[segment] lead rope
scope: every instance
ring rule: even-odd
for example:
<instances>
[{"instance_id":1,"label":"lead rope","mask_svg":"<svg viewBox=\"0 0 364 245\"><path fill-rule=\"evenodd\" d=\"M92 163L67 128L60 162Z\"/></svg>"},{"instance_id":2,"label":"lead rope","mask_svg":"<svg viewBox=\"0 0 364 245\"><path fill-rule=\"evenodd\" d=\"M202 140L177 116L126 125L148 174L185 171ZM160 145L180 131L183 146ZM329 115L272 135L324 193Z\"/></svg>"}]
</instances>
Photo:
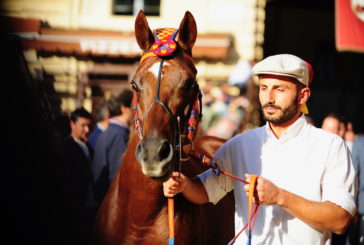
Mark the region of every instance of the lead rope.
<instances>
[{"instance_id":1,"label":"lead rope","mask_svg":"<svg viewBox=\"0 0 364 245\"><path fill-rule=\"evenodd\" d=\"M174 245L174 198L168 198L168 218L169 236L168 244L170 245ZM178 136L179 141L178 143L180 148L179 153L179 173L181 173L181 169L182 149L182 144L180 135L179 133L179 138ZM177 123L178 127L176 128L180 129L180 118L178 115L177 119Z\"/></svg>"},{"instance_id":2,"label":"lead rope","mask_svg":"<svg viewBox=\"0 0 364 245\"><path fill-rule=\"evenodd\" d=\"M248 236L247 245L251 245L252 237L252 230L254 226L258 212L259 204L255 204L254 206L254 210L252 209L253 205L253 199L255 190L256 182L258 176L253 175L250 182L248 197L248 220L246 224L244 226L238 233L238 234L227 244L230 245L234 244L236 240L245 229L248 228Z\"/></svg>"},{"instance_id":3,"label":"lead rope","mask_svg":"<svg viewBox=\"0 0 364 245\"><path fill-rule=\"evenodd\" d=\"M211 159L208 157L195 151L191 151L191 156L200 161L205 165L212 169L217 176L221 174L239 181L250 185L248 196L248 220L244 226L227 245L233 245L237 239L244 230L248 227L248 236L247 245L251 245L252 235L252 230L254 226L258 212L259 208L259 204L255 204L253 210L253 199L257 180L258 176L253 175L250 182L233 175L220 169L220 168L213 159Z\"/></svg>"},{"instance_id":4,"label":"lead rope","mask_svg":"<svg viewBox=\"0 0 364 245\"><path fill-rule=\"evenodd\" d=\"M199 95L198 93L196 100L193 105L192 108L190 115L188 130L188 139L192 142L196 132L200 115L200 106ZM169 238L169 245L174 245L174 198L168 198L168 216ZM181 161L186 159L182 159L182 142L181 135L179 132L179 138L178 136L179 142L178 141L179 147L179 173L181 173ZM178 115L177 120L178 130L180 130L180 118Z\"/></svg>"},{"instance_id":5,"label":"lead rope","mask_svg":"<svg viewBox=\"0 0 364 245\"><path fill-rule=\"evenodd\" d=\"M168 198L168 212L169 236L168 245L174 245L174 198Z\"/></svg>"}]
</instances>

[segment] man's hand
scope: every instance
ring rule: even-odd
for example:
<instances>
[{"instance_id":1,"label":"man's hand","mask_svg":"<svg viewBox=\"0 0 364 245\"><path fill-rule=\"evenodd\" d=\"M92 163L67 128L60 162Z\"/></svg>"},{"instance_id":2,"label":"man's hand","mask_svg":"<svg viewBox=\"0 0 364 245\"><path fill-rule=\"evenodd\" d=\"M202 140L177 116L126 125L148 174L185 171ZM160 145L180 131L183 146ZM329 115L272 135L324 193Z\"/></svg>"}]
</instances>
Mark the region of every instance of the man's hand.
<instances>
[{"instance_id":1,"label":"man's hand","mask_svg":"<svg viewBox=\"0 0 364 245\"><path fill-rule=\"evenodd\" d=\"M183 192L186 188L188 184L188 178L181 173L177 172L173 172L171 177L165 182L163 184L163 191L165 196L168 197L173 197L179 193Z\"/></svg>"},{"instance_id":2,"label":"man's hand","mask_svg":"<svg viewBox=\"0 0 364 245\"><path fill-rule=\"evenodd\" d=\"M265 205L274 205L278 204L280 189L276 186L269 180L259 176L256 181L256 186L255 191L253 196L253 200L255 203L259 203ZM248 196L249 194L249 190L250 186L251 185L247 184L244 187L244 191L245 191ZM253 175L246 174L246 181L251 182L252 176Z\"/></svg>"},{"instance_id":3,"label":"man's hand","mask_svg":"<svg viewBox=\"0 0 364 245\"><path fill-rule=\"evenodd\" d=\"M256 186L253 201L265 205L278 205L297 218L317 229L326 230L338 234L343 234L350 223L351 216L350 213L341 207L329 201L311 201L280 188L275 185L269 180L262 177L257 177ZM244 191L249 195L249 184L244 185ZM246 179L249 183L251 181L252 175L246 174Z\"/></svg>"}]
</instances>

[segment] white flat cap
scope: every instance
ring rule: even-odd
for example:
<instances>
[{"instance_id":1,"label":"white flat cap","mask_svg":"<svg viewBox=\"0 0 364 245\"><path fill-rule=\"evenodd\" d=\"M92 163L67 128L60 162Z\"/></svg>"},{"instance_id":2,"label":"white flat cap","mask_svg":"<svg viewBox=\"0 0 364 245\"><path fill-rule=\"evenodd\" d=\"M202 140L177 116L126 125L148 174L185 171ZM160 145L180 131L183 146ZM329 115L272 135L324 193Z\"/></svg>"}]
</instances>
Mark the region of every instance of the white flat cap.
<instances>
[{"instance_id":1,"label":"white flat cap","mask_svg":"<svg viewBox=\"0 0 364 245\"><path fill-rule=\"evenodd\" d=\"M292 77L297 79L298 81L307 86L309 85L312 79L313 72L311 66L307 62L296 56L289 54L280 54L276 55L270 56L257 63L252 69L252 72L254 75L267 74L279 75Z\"/></svg>"}]
</instances>

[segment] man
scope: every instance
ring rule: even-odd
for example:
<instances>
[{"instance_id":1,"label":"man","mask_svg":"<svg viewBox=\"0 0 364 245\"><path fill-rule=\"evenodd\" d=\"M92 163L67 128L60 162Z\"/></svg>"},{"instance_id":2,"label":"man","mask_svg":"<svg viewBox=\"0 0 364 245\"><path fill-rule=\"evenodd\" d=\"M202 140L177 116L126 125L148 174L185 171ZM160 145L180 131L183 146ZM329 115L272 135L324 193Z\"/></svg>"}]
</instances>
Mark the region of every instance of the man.
<instances>
[{"instance_id":1,"label":"man","mask_svg":"<svg viewBox=\"0 0 364 245\"><path fill-rule=\"evenodd\" d=\"M343 115L338 113L329 113L324 119L322 123L321 128L325 131L333 133L338 135L344 139L350 151L352 150L353 143L356 137L354 132L352 126L351 122Z\"/></svg>"},{"instance_id":2,"label":"man","mask_svg":"<svg viewBox=\"0 0 364 245\"><path fill-rule=\"evenodd\" d=\"M291 245L300 244L330 244L330 232L343 233L350 223L351 216L355 213L355 207L354 196L356 191L355 176L349 152L342 139L336 135L327 133L308 124L302 112L307 112L306 103L310 95L310 90L308 86L312 77L312 71L307 63L294 55L282 54L269 57L258 63L253 68L253 74L259 76L259 98L265 118L267 122L265 126L237 135L220 147L215 156L215 160L223 170L241 178L245 178L249 182L253 174L259 176L255 188L254 201L261 204L252 234L253 244L287 244ZM196 204L200 204L208 202L216 203L228 192L234 189L236 206L235 215L235 233L239 232L248 219L247 208L248 197L243 192L249 192L249 185L245 185L224 175L217 176L211 169L199 175L197 179L190 179L175 172L172 177L163 184L165 196L170 197L182 192L185 197ZM247 236L245 232L237 239L236 244L247 244Z\"/></svg>"},{"instance_id":3,"label":"man","mask_svg":"<svg viewBox=\"0 0 364 245\"><path fill-rule=\"evenodd\" d=\"M322 123L321 128L325 131L330 132L334 134L336 134L343 138L344 138L345 133L346 129L345 124L343 120L342 116L336 113L329 113L324 119Z\"/></svg>"},{"instance_id":4,"label":"man","mask_svg":"<svg viewBox=\"0 0 364 245\"><path fill-rule=\"evenodd\" d=\"M71 132L70 136L66 139L64 147L63 158L66 188L66 193L68 197L70 212L70 216L72 220L70 223L74 230L75 243L87 244L88 235L91 228L92 222L95 214L94 210L87 208L87 200L89 193L90 184L92 183L91 163L94 151L91 146L87 143L92 117L90 113L83 108L79 108L71 113L70 120L70 124Z\"/></svg>"},{"instance_id":5,"label":"man","mask_svg":"<svg viewBox=\"0 0 364 245\"><path fill-rule=\"evenodd\" d=\"M95 115L96 124L95 127L90 134L88 142L95 150L97 140L103 131L104 132L108 127L109 123L109 119L110 115L108 107L107 102L103 102L96 110Z\"/></svg>"},{"instance_id":6,"label":"man","mask_svg":"<svg viewBox=\"0 0 364 245\"><path fill-rule=\"evenodd\" d=\"M113 179L122 163L121 158L126 149L129 138L129 127L132 117L131 104L133 95L131 91L125 88L117 97L112 97L109 101L109 114L110 112L109 126L100 136L96 144L94 160L92 164L92 169L95 186L95 197L100 205Z\"/></svg>"},{"instance_id":7,"label":"man","mask_svg":"<svg viewBox=\"0 0 364 245\"><path fill-rule=\"evenodd\" d=\"M74 197L80 205L83 205L87 194L87 189L88 184L91 179L91 171L90 164L92 160L93 156L93 150L91 146L87 143L92 117L90 113L83 108L79 108L72 112L70 118L70 122L71 134L66 140L64 148L64 161L68 180L70 185L70 189L74 192Z\"/></svg>"}]
</instances>

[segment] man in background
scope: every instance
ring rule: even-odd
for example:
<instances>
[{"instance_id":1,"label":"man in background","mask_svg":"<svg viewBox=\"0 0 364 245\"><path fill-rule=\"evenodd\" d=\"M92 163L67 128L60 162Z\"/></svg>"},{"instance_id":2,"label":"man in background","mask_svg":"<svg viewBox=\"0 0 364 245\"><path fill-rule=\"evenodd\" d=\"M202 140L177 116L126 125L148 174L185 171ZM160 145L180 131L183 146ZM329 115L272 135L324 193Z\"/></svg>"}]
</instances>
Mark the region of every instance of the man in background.
<instances>
[{"instance_id":1,"label":"man in background","mask_svg":"<svg viewBox=\"0 0 364 245\"><path fill-rule=\"evenodd\" d=\"M63 159L64 179L68 203L68 207L70 210L72 219L70 223L74 237L75 244L88 244L88 235L91 228L93 218L93 214L90 210L86 208L86 201L88 193L88 189L92 180L91 167L90 165L93 158L94 151L90 144L87 143L88 137L90 130L90 126L92 122L92 115L83 108L78 108L70 114L70 125L71 131L70 136L66 139L63 150Z\"/></svg>"},{"instance_id":2,"label":"man in background","mask_svg":"<svg viewBox=\"0 0 364 245\"><path fill-rule=\"evenodd\" d=\"M132 92L126 88L116 97L112 97L109 101L109 114L110 112L109 126L100 136L96 144L95 155L92 165L92 170L94 179L95 197L100 205L113 179L122 163L121 158L126 149L129 138L129 127L132 117L131 104L133 96Z\"/></svg>"},{"instance_id":3,"label":"man in background","mask_svg":"<svg viewBox=\"0 0 364 245\"><path fill-rule=\"evenodd\" d=\"M96 125L92 132L90 134L88 141L91 146L95 149L97 140L101 134L103 132L108 128L110 115L107 103L107 101L102 102L99 107L97 107L95 114Z\"/></svg>"},{"instance_id":4,"label":"man in background","mask_svg":"<svg viewBox=\"0 0 364 245\"><path fill-rule=\"evenodd\" d=\"M330 132L339 136L343 138L350 151L352 150L353 143L356 137L351 123L343 114L332 112L327 115L323 120L321 128L325 131Z\"/></svg>"}]
</instances>

